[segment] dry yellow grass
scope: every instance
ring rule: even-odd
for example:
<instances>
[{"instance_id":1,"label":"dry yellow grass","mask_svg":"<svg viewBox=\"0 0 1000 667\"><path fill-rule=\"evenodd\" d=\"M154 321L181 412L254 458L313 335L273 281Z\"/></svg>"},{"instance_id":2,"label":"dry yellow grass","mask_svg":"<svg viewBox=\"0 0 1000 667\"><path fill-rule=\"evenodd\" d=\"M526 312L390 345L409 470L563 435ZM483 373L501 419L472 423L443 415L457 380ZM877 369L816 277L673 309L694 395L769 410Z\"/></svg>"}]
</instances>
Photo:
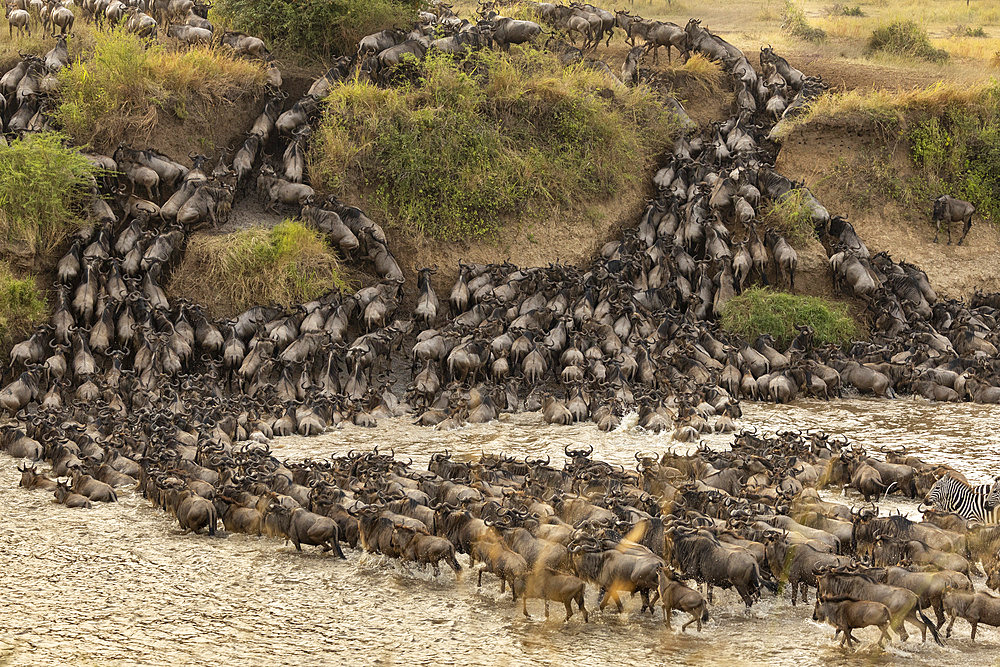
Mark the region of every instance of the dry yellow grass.
<instances>
[{"instance_id":1,"label":"dry yellow grass","mask_svg":"<svg viewBox=\"0 0 1000 667\"><path fill-rule=\"evenodd\" d=\"M964 105L981 104L995 98L996 84L983 83L978 85L964 86L939 82L928 87L905 90L874 89L870 90L854 90L823 95L813 102L807 112L796 117L785 125L775 136L782 140L791 135L797 128L809 123L854 117L871 120L883 124L899 123L910 113L917 112L938 115L947 107L955 104Z\"/></svg>"}]
</instances>

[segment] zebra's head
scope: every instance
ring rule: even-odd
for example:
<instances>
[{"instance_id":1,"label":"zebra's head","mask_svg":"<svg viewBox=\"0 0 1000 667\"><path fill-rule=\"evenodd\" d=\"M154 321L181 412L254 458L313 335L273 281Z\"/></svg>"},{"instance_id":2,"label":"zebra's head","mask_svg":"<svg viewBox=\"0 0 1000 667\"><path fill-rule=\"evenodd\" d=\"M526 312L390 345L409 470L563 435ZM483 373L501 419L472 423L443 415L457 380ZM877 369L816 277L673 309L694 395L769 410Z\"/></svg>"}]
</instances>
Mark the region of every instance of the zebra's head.
<instances>
[{"instance_id":1,"label":"zebra's head","mask_svg":"<svg viewBox=\"0 0 1000 667\"><path fill-rule=\"evenodd\" d=\"M987 496L985 501L987 509L991 510L999 505L1000 505L1000 476L998 476L992 485L989 493Z\"/></svg>"},{"instance_id":2,"label":"zebra's head","mask_svg":"<svg viewBox=\"0 0 1000 667\"><path fill-rule=\"evenodd\" d=\"M950 479L950 475L944 475L935 482L918 508L921 512L924 506L931 507L938 509L948 509L942 507L945 496L948 483Z\"/></svg>"}]
</instances>

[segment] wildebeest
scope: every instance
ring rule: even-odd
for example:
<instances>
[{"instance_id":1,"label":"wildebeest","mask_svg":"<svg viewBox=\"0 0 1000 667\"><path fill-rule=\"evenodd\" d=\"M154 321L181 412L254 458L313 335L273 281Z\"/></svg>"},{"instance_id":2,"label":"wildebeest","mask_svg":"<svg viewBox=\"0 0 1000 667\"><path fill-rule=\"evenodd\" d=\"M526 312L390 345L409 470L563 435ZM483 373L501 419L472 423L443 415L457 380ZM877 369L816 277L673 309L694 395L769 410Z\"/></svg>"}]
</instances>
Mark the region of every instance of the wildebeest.
<instances>
[{"instance_id":1,"label":"wildebeest","mask_svg":"<svg viewBox=\"0 0 1000 667\"><path fill-rule=\"evenodd\" d=\"M682 633L692 623L696 623L698 632L702 631L702 623L709 620L706 603L702 595L695 590L677 581L675 574L664 566L659 573L658 593L664 614L664 622L670 629L672 610L677 609L691 614L691 619L682 625Z\"/></svg>"},{"instance_id":2,"label":"wildebeest","mask_svg":"<svg viewBox=\"0 0 1000 667\"><path fill-rule=\"evenodd\" d=\"M1000 625L1000 598L987 593L981 592L948 591L944 595L944 602L945 612L951 617L946 630L946 636L950 637L955 618L961 617L971 623L971 640L975 640L978 624L982 623L996 627Z\"/></svg>"},{"instance_id":3,"label":"wildebeest","mask_svg":"<svg viewBox=\"0 0 1000 667\"><path fill-rule=\"evenodd\" d=\"M324 552L332 550L340 558L346 558L339 544L340 534L338 525L333 519L310 512L300 507L294 508L289 508L279 503L271 503L268 507L268 515L274 515L277 527L281 534L293 543L297 551L301 551L301 544L320 546Z\"/></svg>"},{"instance_id":4,"label":"wildebeest","mask_svg":"<svg viewBox=\"0 0 1000 667\"><path fill-rule=\"evenodd\" d=\"M920 610L920 602L918 596L912 591L879 583L871 575L853 568L822 568L818 571L819 597L824 598L842 597L879 602L888 607L891 615L891 626L905 642L909 636L903 623L908 622L920 628L923 640L926 641L926 634L929 629L936 643L941 643L935 625Z\"/></svg>"},{"instance_id":5,"label":"wildebeest","mask_svg":"<svg viewBox=\"0 0 1000 667\"><path fill-rule=\"evenodd\" d=\"M972 217L977 209L970 203L947 195L943 195L934 200L932 219L936 224L936 230L934 242L938 242L938 237L942 223L946 226L948 235L948 244L951 245L951 224L957 222L963 222L963 233L957 245L962 244L972 226Z\"/></svg>"},{"instance_id":6,"label":"wildebeest","mask_svg":"<svg viewBox=\"0 0 1000 667\"><path fill-rule=\"evenodd\" d=\"M566 611L565 621L569 620L574 613L572 605L575 601L585 623L589 621L589 615L585 605L585 582L578 577L547 568L539 570L534 570L523 577L515 580L512 587L522 599L522 612L526 617L530 617L527 610L527 599L532 598L540 598L544 600L545 610L545 618L549 617L548 601L560 602L564 604Z\"/></svg>"},{"instance_id":7,"label":"wildebeest","mask_svg":"<svg viewBox=\"0 0 1000 667\"><path fill-rule=\"evenodd\" d=\"M814 609L813 620L821 622L825 620L836 628L835 639L837 634L844 633L841 643L841 647L858 641L851 633L853 629L874 626L879 627L881 633L878 645L883 646L885 642L892 641L888 631L890 620L890 613L888 607L882 603L863 600L857 600L846 597L826 597L818 598Z\"/></svg>"}]
</instances>

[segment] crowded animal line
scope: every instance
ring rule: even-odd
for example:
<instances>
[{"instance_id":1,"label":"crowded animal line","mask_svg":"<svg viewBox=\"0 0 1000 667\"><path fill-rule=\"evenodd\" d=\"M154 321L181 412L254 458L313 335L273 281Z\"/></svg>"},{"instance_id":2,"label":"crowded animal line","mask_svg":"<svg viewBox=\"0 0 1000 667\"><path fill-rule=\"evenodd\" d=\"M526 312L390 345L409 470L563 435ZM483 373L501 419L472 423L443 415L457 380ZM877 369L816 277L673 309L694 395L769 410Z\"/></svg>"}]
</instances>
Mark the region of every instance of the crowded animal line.
<instances>
[{"instance_id":1,"label":"crowded animal line","mask_svg":"<svg viewBox=\"0 0 1000 667\"><path fill-rule=\"evenodd\" d=\"M725 451L634 453L634 470L600 461L592 448L565 448L566 464L492 453L469 459L435 452L424 471L378 449L329 458L281 461L269 449L276 436L317 436L344 422L365 427L405 415L442 430L494 421L505 412L538 411L553 426L588 421L611 433L634 413L640 429L690 443L711 432L736 433L743 399L787 403L799 397L836 398L848 389L886 398L909 392L942 401L998 402L996 295L978 295L971 304L938 298L921 269L869 251L845 218L831 214L805 188L774 171L773 129L824 91L823 81L805 75L768 47L760 49L758 72L741 51L691 19L684 28L592 7L538 4L539 20L584 47L547 37L564 62L604 70L612 87L641 81L644 52L663 46L721 61L733 87L733 117L700 131L672 97L663 100L680 118L672 155L653 177L658 192L639 220L587 267L463 264L447 299L437 297L430 268L419 272L413 312L404 305L405 278L382 229L359 209L312 189L302 155L325 94L354 73L386 86L409 76L407 54L420 58L430 48L459 52L529 43L550 30L484 10L478 23L460 20L441 4L409 33L389 30L369 36L290 105L277 71L264 108L230 162L190 154L191 168L155 150L122 145L111 156L88 155L108 173L92 183L92 226L79 232L58 267L52 320L10 352L15 378L0 393L0 403L14 420L0 429L0 445L21 463L21 486L50 493L63 505L92 510L136 485L146 500L174 516L185 533L237 533L273 537L347 558L342 545L440 570L476 569L477 586L493 580L528 614L531 600L561 605L567 622L588 623L596 612L681 616L682 632L712 622L715 588L733 589L747 609L786 590L792 605L813 595L815 620L830 622L849 645L855 629L876 626L880 642L906 640L913 629L939 643L945 621L998 626L996 598L976 587L1000 585L999 485L970 486L961 470L902 451L879 452L817 432L740 430ZM162 286L193 229L223 222L235 202L255 189L267 209L291 210L323 232L345 257L369 264L380 281L347 296L336 292L289 310L261 305L225 321L212 321L198 304L168 298ZM872 340L847 347L816 346L808 326L782 351L769 336L746 342L715 324L727 300L753 284L777 283L794 292L797 254L785 238L756 220L762 204L794 193L803 198L829 257L834 285L863 304L873 321ZM26 56L0 79L5 132L20 135L49 128L47 79L69 62L63 37L46 57ZM622 80L591 53L617 29L646 42ZM880 513L875 502L900 494L930 504L921 521ZM221 43L248 58L270 58L263 41L228 33ZM857 508L823 499L818 490L830 486L860 493ZM940 201L934 219L970 224L961 207ZM636 594L640 609L624 609Z\"/></svg>"}]
</instances>

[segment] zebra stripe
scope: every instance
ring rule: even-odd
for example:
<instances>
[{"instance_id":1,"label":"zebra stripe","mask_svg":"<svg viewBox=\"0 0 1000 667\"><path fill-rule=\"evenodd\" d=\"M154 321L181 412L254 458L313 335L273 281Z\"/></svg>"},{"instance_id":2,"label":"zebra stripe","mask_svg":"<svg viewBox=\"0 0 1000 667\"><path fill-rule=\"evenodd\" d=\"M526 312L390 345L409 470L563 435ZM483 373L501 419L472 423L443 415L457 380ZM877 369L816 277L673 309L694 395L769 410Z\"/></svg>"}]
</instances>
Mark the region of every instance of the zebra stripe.
<instances>
[{"instance_id":1,"label":"zebra stripe","mask_svg":"<svg viewBox=\"0 0 1000 667\"><path fill-rule=\"evenodd\" d=\"M965 519L986 523L1000 523L1000 506L997 502L1000 498L1000 489L998 483L972 486L949 474L939 479L928 493L925 503L940 510L957 513Z\"/></svg>"}]
</instances>

